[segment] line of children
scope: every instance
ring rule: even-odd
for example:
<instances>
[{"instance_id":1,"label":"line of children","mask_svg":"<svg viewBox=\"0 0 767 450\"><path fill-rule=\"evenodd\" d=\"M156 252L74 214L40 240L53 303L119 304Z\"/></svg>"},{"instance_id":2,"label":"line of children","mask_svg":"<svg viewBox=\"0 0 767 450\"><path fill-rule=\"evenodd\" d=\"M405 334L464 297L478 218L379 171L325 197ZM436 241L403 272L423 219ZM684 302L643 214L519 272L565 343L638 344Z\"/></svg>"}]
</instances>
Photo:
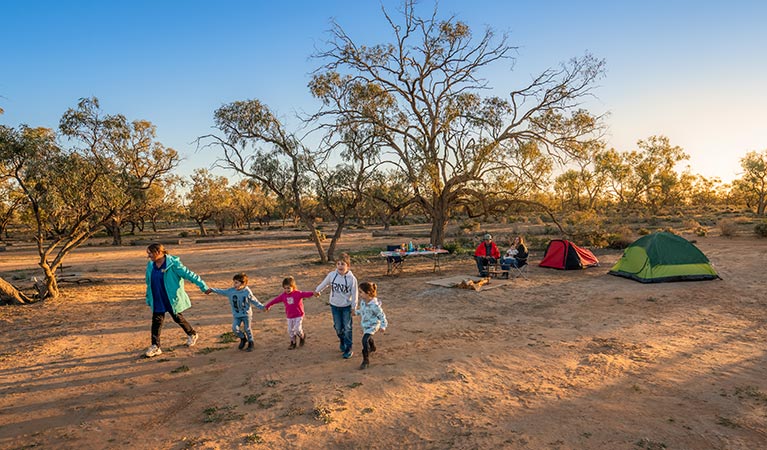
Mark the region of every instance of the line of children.
<instances>
[{"instance_id":1,"label":"line of children","mask_svg":"<svg viewBox=\"0 0 767 450\"><path fill-rule=\"evenodd\" d=\"M293 276L283 279L282 286L284 292L263 305L258 300L247 285L248 279L245 273L234 274L232 287L227 289L209 288L205 294L215 293L228 296L233 316L232 330L240 339L239 349L243 349L247 341L247 351L253 350L252 320L252 306L267 311L276 303L284 303L291 350L304 345L306 337L303 327L304 308L302 299L321 295L322 290L330 285L331 289L329 302L333 319L333 324L340 342L339 348L343 354L344 359L352 358L352 313L361 316L361 324L363 331L362 345L363 361L359 369L368 369L370 354L376 351L376 346L372 338L377 331L385 332L388 322L377 296L377 287L375 283L365 282L358 285L357 279L352 272L350 256L343 252L336 261L336 269L328 274L314 291L299 291ZM362 298L362 302L358 302L358 293Z\"/></svg>"}]
</instances>

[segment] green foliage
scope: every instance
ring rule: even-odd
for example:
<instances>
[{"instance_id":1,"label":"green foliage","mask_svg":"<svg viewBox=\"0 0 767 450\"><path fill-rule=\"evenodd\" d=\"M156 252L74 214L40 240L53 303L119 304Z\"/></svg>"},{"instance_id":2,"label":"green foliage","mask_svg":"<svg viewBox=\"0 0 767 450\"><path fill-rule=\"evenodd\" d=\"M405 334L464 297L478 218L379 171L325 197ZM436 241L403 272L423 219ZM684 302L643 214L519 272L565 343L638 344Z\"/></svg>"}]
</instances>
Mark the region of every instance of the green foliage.
<instances>
[{"instance_id":1,"label":"green foliage","mask_svg":"<svg viewBox=\"0 0 767 450\"><path fill-rule=\"evenodd\" d=\"M231 332L226 332L220 335L220 342L225 344L227 343L231 343L235 342L239 339L238 338L235 333L230 331Z\"/></svg>"},{"instance_id":2,"label":"green foliage","mask_svg":"<svg viewBox=\"0 0 767 450\"><path fill-rule=\"evenodd\" d=\"M170 374L171 373L180 373L187 372L191 369L188 366L184 365L183 365L171 370Z\"/></svg>"},{"instance_id":3,"label":"green foliage","mask_svg":"<svg viewBox=\"0 0 767 450\"><path fill-rule=\"evenodd\" d=\"M764 222L757 223L754 227L754 231L757 236L761 238L767 237L767 221L762 221Z\"/></svg>"},{"instance_id":4,"label":"green foliage","mask_svg":"<svg viewBox=\"0 0 767 450\"><path fill-rule=\"evenodd\" d=\"M256 433L252 433L248 435L246 435L244 439L247 444L260 444L264 442L263 438L258 434Z\"/></svg>"},{"instance_id":5,"label":"green foliage","mask_svg":"<svg viewBox=\"0 0 767 450\"><path fill-rule=\"evenodd\" d=\"M235 412L236 408L235 406L228 405L220 407L215 406L206 408L203 412L204 413L204 417L203 421L207 423L217 423L227 421L241 420L244 418L244 414L239 414Z\"/></svg>"},{"instance_id":6,"label":"green foliage","mask_svg":"<svg viewBox=\"0 0 767 450\"><path fill-rule=\"evenodd\" d=\"M607 233L604 228L603 218L592 211L579 211L573 213L565 219L565 228L568 235L575 241L581 245L599 247L604 247L608 245Z\"/></svg>"},{"instance_id":7,"label":"green foliage","mask_svg":"<svg viewBox=\"0 0 767 450\"><path fill-rule=\"evenodd\" d=\"M451 255L456 255L473 254L475 250L475 247L470 239L463 238L452 241L445 242L443 246L444 249L449 251Z\"/></svg>"},{"instance_id":8,"label":"green foliage","mask_svg":"<svg viewBox=\"0 0 767 450\"><path fill-rule=\"evenodd\" d=\"M462 222L459 226L462 230L467 230L470 232L479 232L481 229L481 224L480 222L473 219L467 219Z\"/></svg>"},{"instance_id":9,"label":"green foliage","mask_svg":"<svg viewBox=\"0 0 767 450\"><path fill-rule=\"evenodd\" d=\"M333 420L330 409L324 406L316 406L313 411L314 419L327 424L331 423Z\"/></svg>"}]
</instances>

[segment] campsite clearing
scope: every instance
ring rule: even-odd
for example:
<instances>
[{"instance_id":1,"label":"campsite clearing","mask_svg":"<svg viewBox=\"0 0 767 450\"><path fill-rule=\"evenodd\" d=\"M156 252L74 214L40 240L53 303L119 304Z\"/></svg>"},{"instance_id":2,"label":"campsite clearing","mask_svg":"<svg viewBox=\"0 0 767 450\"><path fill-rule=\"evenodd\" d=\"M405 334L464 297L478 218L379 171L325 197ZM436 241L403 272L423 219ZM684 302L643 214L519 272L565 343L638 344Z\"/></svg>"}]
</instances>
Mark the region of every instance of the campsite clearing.
<instances>
[{"instance_id":1,"label":"campsite clearing","mask_svg":"<svg viewBox=\"0 0 767 450\"><path fill-rule=\"evenodd\" d=\"M603 267L565 271L543 269L531 260L529 280L519 279L496 289L480 292L430 285L431 280L475 273L471 258L445 257L440 274L431 273L427 265L396 277L384 276L378 256L351 266L358 279L375 281L391 326L376 338L377 349L367 370L359 370L359 322L354 323L355 357L342 360L325 297L306 300L306 346L288 351L284 312L277 310L255 315L256 348L252 353L240 352L228 338L231 318L227 301L189 289L194 307L185 315L202 334L196 347L186 348L180 328L168 320L163 336L168 345L161 357L147 359L140 356L149 344L149 312L143 300L145 254L142 247L89 247L76 250L66 264L95 283L66 285L61 300L23 307L0 307L0 448L113 449L352 448L663 449L767 449L767 301L763 268L767 255L767 240L707 236L696 244L711 260L723 280L646 284L606 274L623 252L596 252ZM278 294L282 277L293 274L301 290L312 290L333 266L317 264L312 244L305 241L253 241L171 245L170 250L215 287L227 287L235 270L249 273L253 290L263 302ZM9 247L0 260L0 275L10 278L34 270L34 250ZM387 242L361 230L344 235L340 248L374 248Z\"/></svg>"}]
</instances>

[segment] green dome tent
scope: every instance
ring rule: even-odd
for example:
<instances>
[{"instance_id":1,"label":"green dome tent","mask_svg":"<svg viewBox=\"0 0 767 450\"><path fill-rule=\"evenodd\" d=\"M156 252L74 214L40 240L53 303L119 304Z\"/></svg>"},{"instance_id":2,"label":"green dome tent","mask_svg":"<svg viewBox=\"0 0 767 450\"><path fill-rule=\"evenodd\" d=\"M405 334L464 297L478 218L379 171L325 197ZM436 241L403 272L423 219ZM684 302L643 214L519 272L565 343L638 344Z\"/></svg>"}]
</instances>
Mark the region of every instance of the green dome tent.
<instances>
[{"instance_id":1,"label":"green dome tent","mask_svg":"<svg viewBox=\"0 0 767 450\"><path fill-rule=\"evenodd\" d=\"M659 232L642 237L626 248L623 255L608 273L613 275L621 276L645 283L672 281L697 280L706 280L720 278L711 265L707 257L694 245L687 240L677 235L666 232Z\"/></svg>"}]
</instances>

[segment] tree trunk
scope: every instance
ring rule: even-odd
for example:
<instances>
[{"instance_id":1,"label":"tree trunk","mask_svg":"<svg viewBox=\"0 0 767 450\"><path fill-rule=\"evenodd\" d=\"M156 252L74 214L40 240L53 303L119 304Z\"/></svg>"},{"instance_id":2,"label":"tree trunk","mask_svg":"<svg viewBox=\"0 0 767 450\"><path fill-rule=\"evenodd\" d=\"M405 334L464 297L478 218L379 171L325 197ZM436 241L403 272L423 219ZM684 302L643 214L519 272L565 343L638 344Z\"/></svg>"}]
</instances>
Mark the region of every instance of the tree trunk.
<instances>
[{"instance_id":1,"label":"tree trunk","mask_svg":"<svg viewBox=\"0 0 767 450\"><path fill-rule=\"evenodd\" d=\"M301 219L304 223L307 228L310 232L311 239L314 243L316 247L322 263L328 262L328 257L322 245L322 243L319 237L320 232L316 228L314 225L314 221L313 217L303 217L302 215Z\"/></svg>"},{"instance_id":2,"label":"tree trunk","mask_svg":"<svg viewBox=\"0 0 767 450\"><path fill-rule=\"evenodd\" d=\"M30 298L20 291L17 288L0 277L0 304L25 304L34 302L34 299Z\"/></svg>"},{"instance_id":3,"label":"tree trunk","mask_svg":"<svg viewBox=\"0 0 767 450\"><path fill-rule=\"evenodd\" d=\"M199 227L201 237L206 237L207 235L207 233L204 224L204 220L200 221L201 220L198 220L196 221Z\"/></svg>"},{"instance_id":4,"label":"tree trunk","mask_svg":"<svg viewBox=\"0 0 767 450\"><path fill-rule=\"evenodd\" d=\"M112 245L115 246L120 246L122 245L122 241L121 228L119 224L115 224L113 228L111 229L113 230L112 234L113 240Z\"/></svg>"},{"instance_id":5,"label":"tree trunk","mask_svg":"<svg viewBox=\"0 0 767 450\"><path fill-rule=\"evenodd\" d=\"M432 226L430 236L431 244L437 246L443 246L445 238L447 222L448 222L448 210L446 206L442 205L435 208L432 217Z\"/></svg>"},{"instance_id":6,"label":"tree trunk","mask_svg":"<svg viewBox=\"0 0 767 450\"><path fill-rule=\"evenodd\" d=\"M329 261L334 260L334 256L337 243L340 238L344 228L345 223L345 219L341 219L337 222L337 226L330 243L327 255L327 260Z\"/></svg>"},{"instance_id":7,"label":"tree trunk","mask_svg":"<svg viewBox=\"0 0 767 450\"><path fill-rule=\"evenodd\" d=\"M56 269L50 267L46 264L40 264L43 270L45 275L45 285L43 289L39 289L39 299L50 298L59 298L60 292L55 272Z\"/></svg>"}]
</instances>

